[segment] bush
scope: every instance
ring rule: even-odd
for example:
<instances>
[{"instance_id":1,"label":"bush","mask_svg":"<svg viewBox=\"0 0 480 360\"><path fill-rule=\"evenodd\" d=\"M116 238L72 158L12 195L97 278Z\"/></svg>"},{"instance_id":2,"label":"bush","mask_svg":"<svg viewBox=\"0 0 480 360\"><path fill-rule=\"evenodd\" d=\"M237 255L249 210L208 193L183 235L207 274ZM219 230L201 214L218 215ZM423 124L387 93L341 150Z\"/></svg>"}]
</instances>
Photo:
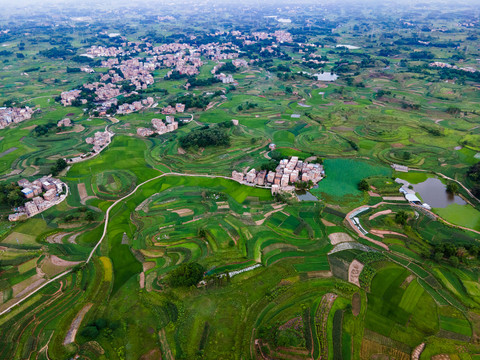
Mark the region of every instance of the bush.
<instances>
[{"instance_id":1,"label":"bush","mask_svg":"<svg viewBox=\"0 0 480 360\"><path fill-rule=\"evenodd\" d=\"M203 278L205 270L203 266L195 262L190 263L182 264L177 268L171 272L167 278L167 283L172 287L188 287L196 284Z\"/></svg>"},{"instance_id":2,"label":"bush","mask_svg":"<svg viewBox=\"0 0 480 360\"><path fill-rule=\"evenodd\" d=\"M361 191L367 191L371 188L370 187L368 183L365 179L364 179L360 181L358 185L358 189Z\"/></svg>"},{"instance_id":3,"label":"bush","mask_svg":"<svg viewBox=\"0 0 480 360\"><path fill-rule=\"evenodd\" d=\"M188 148L194 146L202 147L213 146L230 146L230 137L227 133L226 130L220 127L213 128L203 127L203 128L195 130L179 139L180 145L184 148Z\"/></svg>"}]
</instances>

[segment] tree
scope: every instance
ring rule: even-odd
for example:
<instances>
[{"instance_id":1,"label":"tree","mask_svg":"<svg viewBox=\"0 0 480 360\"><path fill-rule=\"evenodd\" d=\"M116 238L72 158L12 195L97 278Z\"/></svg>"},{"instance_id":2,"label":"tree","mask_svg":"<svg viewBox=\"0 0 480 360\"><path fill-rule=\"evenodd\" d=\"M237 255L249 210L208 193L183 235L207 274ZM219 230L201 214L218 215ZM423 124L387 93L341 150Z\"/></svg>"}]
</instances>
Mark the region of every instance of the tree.
<instances>
[{"instance_id":1,"label":"tree","mask_svg":"<svg viewBox=\"0 0 480 360\"><path fill-rule=\"evenodd\" d=\"M203 278L205 270L203 266L196 262L182 264L171 272L167 278L167 284L173 287L188 287L196 284Z\"/></svg>"},{"instance_id":2,"label":"tree","mask_svg":"<svg viewBox=\"0 0 480 360\"><path fill-rule=\"evenodd\" d=\"M399 211L395 216L395 222L402 225L405 225L408 219L408 215L406 211Z\"/></svg>"},{"instance_id":3,"label":"tree","mask_svg":"<svg viewBox=\"0 0 480 360\"><path fill-rule=\"evenodd\" d=\"M67 167L67 162L62 158L61 158L56 161L56 162L51 168L51 172L53 176L58 175L61 171Z\"/></svg>"},{"instance_id":4,"label":"tree","mask_svg":"<svg viewBox=\"0 0 480 360\"><path fill-rule=\"evenodd\" d=\"M370 187L368 183L365 179L363 179L359 182L358 187L358 189L361 191L367 191L371 188Z\"/></svg>"},{"instance_id":5,"label":"tree","mask_svg":"<svg viewBox=\"0 0 480 360\"><path fill-rule=\"evenodd\" d=\"M99 332L96 326L87 326L82 330L81 335L86 338L90 340L92 340L96 338L99 334Z\"/></svg>"},{"instance_id":6,"label":"tree","mask_svg":"<svg viewBox=\"0 0 480 360\"><path fill-rule=\"evenodd\" d=\"M90 212L87 212L85 216L85 220L87 220L89 222L94 221L96 217L96 214L92 211L88 211Z\"/></svg>"},{"instance_id":7,"label":"tree","mask_svg":"<svg viewBox=\"0 0 480 360\"><path fill-rule=\"evenodd\" d=\"M458 193L459 189L459 187L457 183L455 182L449 182L447 185L446 190L448 193L453 194L453 195Z\"/></svg>"},{"instance_id":8,"label":"tree","mask_svg":"<svg viewBox=\"0 0 480 360\"><path fill-rule=\"evenodd\" d=\"M440 262L443 259L444 255L442 252L435 252L434 257L434 258L436 262Z\"/></svg>"},{"instance_id":9,"label":"tree","mask_svg":"<svg viewBox=\"0 0 480 360\"><path fill-rule=\"evenodd\" d=\"M457 267L458 267L459 263L459 260L457 256L451 256L449 259L450 262L452 266Z\"/></svg>"}]
</instances>

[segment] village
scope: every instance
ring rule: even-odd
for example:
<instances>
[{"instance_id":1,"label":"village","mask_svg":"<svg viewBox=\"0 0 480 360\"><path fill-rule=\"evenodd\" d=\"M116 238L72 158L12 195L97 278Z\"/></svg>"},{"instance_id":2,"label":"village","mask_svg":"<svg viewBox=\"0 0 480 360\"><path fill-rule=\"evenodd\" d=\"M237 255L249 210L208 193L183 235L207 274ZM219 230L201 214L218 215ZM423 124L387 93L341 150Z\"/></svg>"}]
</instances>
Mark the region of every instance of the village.
<instances>
[{"instance_id":1,"label":"village","mask_svg":"<svg viewBox=\"0 0 480 360\"><path fill-rule=\"evenodd\" d=\"M178 127L178 123L173 116L167 115L166 118L166 125L161 119L155 118L151 120L152 125L155 130L148 128L141 127L137 129L137 135L145 137L151 136L155 133L161 135L166 133L175 131Z\"/></svg>"},{"instance_id":2,"label":"village","mask_svg":"<svg viewBox=\"0 0 480 360\"><path fill-rule=\"evenodd\" d=\"M156 69L167 68L171 69L165 76L166 80L175 74L181 76L197 76L200 72L200 67L205 64L202 58L217 62L211 72L215 78L223 84L237 84L232 74L217 72L227 63L223 60L231 60L234 67L238 69L248 67L254 60L247 61L243 59L238 59L240 52L239 47L231 42L202 44L196 47L185 43L173 43L156 46L148 42L144 43L127 41L118 34L125 41L118 47L91 46L82 56L94 59L100 57L108 58L101 61L101 66L110 69L105 73L101 74L99 81L84 84L79 88L62 92L57 100L64 106L81 106L93 101L94 105L94 111L100 116L116 114L127 114L158 105L152 97L123 103L119 103L120 97L139 97L138 91L144 90L155 82L152 74ZM272 39L279 44L292 42L292 36L288 31L278 30L273 33L259 32L248 34L232 30L231 35L247 44L253 44L266 39ZM160 111L164 114L172 114L176 112L184 112L171 106L166 106ZM143 52L150 56L143 59L133 58L121 60L121 57L130 57ZM278 45L274 44L266 47L261 51L273 52ZM80 72L95 73L91 67L81 67ZM214 35L228 35L224 32L219 32ZM190 85L187 81L185 86L188 91ZM124 85L127 80L130 86Z\"/></svg>"},{"instance_id":3,"label":"village","mask_svg":"<svg viewBox=\"0 0 480 360\"><path fill-rule=\"evenodd\" d=\"M35 111L31 108L27 106L23 108L13 107L0 107L0 129L3 129L8 126L12 124L19 123L26 120L30 119L34 112Z\"/></svg>"},{"instance_id":4,"label":"village","mask_svg":"<svg viewBox=\"0 0 480 360\"><path fill-rule=\"evenodd\" d=\"M233 171L232 176L233 180L245 185L256 186L271 188L272 195L283 192L292 192L296 189L295 184L299 182L307 183L314 186L325 177L325 172L322 164L310 163L298 159L298 157L294 156L289 159L282 159L274 171L263 170L259 171L252 169L245 173L241 172Z\"/></svg>"},{"instance_id":5,"label":"village","mask_svg":"<svg viewBox=\"0 0 480 360\"><path fill-rule=\"evenodd\" d=\"M15 213L9 215L8 219L13 222L20 220L24 220L40 213L51 207L56 205L65 200L68 194L68 186L60 180L49 176L45 176L31 182L25 179L21 179L17 183L22 189L23 196L31 201L26 202L24 206L21 206L15 209Z\"/></svg>"}]
</instances>

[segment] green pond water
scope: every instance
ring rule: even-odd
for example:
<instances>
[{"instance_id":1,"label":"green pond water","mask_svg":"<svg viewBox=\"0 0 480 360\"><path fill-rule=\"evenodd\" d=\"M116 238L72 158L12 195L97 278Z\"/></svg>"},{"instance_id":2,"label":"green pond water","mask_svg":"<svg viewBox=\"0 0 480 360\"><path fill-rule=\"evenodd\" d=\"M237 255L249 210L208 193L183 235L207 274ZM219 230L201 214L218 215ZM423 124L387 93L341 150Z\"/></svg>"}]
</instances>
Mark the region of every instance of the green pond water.
<instances>
[{"instance_id":1,"label":"green pond water","mask_svg":"<svg viewBox=\"0 0 480 360\"><path fill-rule=\"evenodd\" d=\"M326 159L324 162L324 167L327 177L319 182L318 187L311 190L312 193L317 196L323 193L331 197L335 197L340 198L346 196L357 196L362 194L362 192L358 190L358 183L363 179L370 176L391 176L392 172L391 168L386 166L376 165L366 161L353 159Z\"/></svg>"}]
</instances>

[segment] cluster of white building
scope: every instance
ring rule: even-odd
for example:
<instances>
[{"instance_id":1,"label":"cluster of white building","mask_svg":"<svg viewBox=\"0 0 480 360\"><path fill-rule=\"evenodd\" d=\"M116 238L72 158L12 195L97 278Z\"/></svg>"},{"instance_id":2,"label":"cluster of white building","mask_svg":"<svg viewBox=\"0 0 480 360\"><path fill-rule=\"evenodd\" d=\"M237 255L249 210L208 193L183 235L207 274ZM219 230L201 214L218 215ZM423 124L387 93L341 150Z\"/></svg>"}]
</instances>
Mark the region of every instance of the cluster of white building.
<instances>
[{"instance_id":1,"label":"cluster of white building","mask_svg":"<svg viewBox=\"0 0 480 360\"><path fill-rule=\"evenodd\" d=\"M63 119L59 121L58 120L57 127L71 127L73 125L71 119L69 118L65 118Z\"/></svg>"},{"instance_id":2,"label":"cluster of white building","mask_svg":"<svg viewBox=\"0 0 480 360\"><path fill-rule=\"evenodd\" d=\"M12 107L0 107L0 130L14 123L18 123L30 119L34 112L34 110L29 107L22 108Z\"/></svg>"},{"instance_id":3,"label":"cluster of white building","mask_svg":"<svg viewBox=\"0 0 480 360\"><path fill-rule=\"evenodd\" d=\"M183 113L185 110L185 104L179 103L177 103L174 107L170 105L169 105L161 109L162 114L167 115L179 113Z\"/></svg>"},{"instance_id":4,"label":"cluster of white building","mask_svg":"<svg viewBox=\"0 0 480 360\"><path fill-rule=\"evenodd\" d=\"M461 67L461 68L455 65L450 65L452 64L441 62L437 62L437 61L429 64L430 67L450 68L453 69L460 70L473 73L478 71L478 70L472 67Z\"/></svg>"},{"instance_id":5,"label":"cluster of white building","mask_svg":"<svg viewBox=\"0 0 480 360\"><path fill-rule=\"evenodd\" d=\"M152 125L155 130L148 128L141 127L137 129L137 135L145 137L150 136L156 133L160 135L170 132L172 132L178 129L178 123L173 116L166 116L166 123L163 122L163 120L155 118L151 120Z\"/></svg>"},{"instance_id":6,"label":"cluster of white building","mask_svg":"<svg viewBox=\"0 0 480 360\"><path fill-rule=\"evenodd\" d=\"M102 151L110 142L113 135L113 134L107 131L103 132L96 132L93 137L89 137L85 140L87 144L93 144L93 151L94 153L98 153Z\"/></svg>"},{"instance_id":7,"label":"cluster of white building","mask_svg":"<svg viewBox=\"0 0 480 360\"><path fill-rule=\"evenodd\" d=\"M35 215L55 205L64 200L67 194L60 195L68 188L66 186L61 180L46 176L38 179L32 182L26 179L19 180L18 184L22 189L23 194L27 199L31 199L31 201L26 202L24 206L17 208L15 213L9 215L9 221L16 221L30 217Z\"/></svg>"},{"instance_id":8,"label":"cluster of white building","mask_svg":"<svg viewBox=\"0 0 480 360\"><path fill-rule=\"evenodd\" d=\"M314 185L324 178L325 174L323 166L324 165L305 162L295 156L290 158L290 160L286 159L281 160L275 171L269 171L263 170L258 172L254 169L252 169L245 174L240 172L234 171L232 173L232 177L235 181L246 184L271 187L273 194L282 191L292 191L295 189L294 184L300 181L305 182L310 182Z\"/></svg>"}]
</instances>

